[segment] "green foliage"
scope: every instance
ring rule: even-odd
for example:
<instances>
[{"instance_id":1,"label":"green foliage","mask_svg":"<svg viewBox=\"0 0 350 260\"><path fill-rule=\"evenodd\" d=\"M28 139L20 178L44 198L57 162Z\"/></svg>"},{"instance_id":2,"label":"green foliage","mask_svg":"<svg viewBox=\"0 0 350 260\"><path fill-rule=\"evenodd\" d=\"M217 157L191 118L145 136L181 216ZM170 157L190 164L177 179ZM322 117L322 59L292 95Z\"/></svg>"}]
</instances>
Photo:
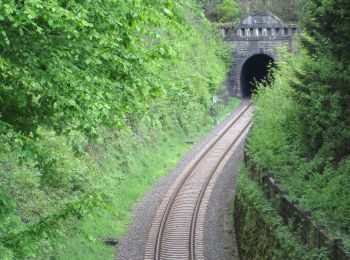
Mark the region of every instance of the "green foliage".
<instances>
[{"instance_id":1,"label":"green foliage","mask_svg":"<svg viewBox=\"0 0 350 260\"><path fill-rule=\"evenodd\" d=\"M209 20L214 21L218 21L217 7L221 0L196 0L196 1L204 11Z\"/></svg>"},{"instance_id":2,"label":"green foliage","mask_svg":"<svg viewBox=\"0 0 350 260\"><path fill-rule=\"evenodd\" d=\"M300 126L296 121L298 116L297 112L299 108L297 104L293 101L292 96L294 92L290 85L293 82L298 82L295 72L300 71L299 57L296 57L287 53L287 50L281 49L281 54L284 58L278 61L276 67L273 71L273 80L267 88L263 83L259 85L257 92L253 97L253 100L256 105L254 113L255 119L254 125L247 143L248 151L255 160L264 164L284 167L285 168L273 168L277 171L284 171L289 165L288 161L295 161L298 154L293 153L294 149L298 148L299 143L295 142L296 137L299 130Z\"/></svg>"},{"instance_id":3,"label":"green foliage","mask_svg":"<svg viewBox=\"0 0 350 260\"><path fill-rule=\"evenodd\" d=\"M96 161L100 162L102 168L109 171L115 169L118 164L124 168L127 164L127 169L123 174L122 180L119 184L111 185L110 191L113 191L113 199L105 209L100 209L96 210L89 216L83 220L76 234L68 233L62 246L65 250L61 250L54 252L58 259L106 259L114 257L116 248L104 245L100 242L100 238L105 237L114 237L122 239L128 228L130 221L132 221L132 211L136 202L140 200L149 189L152 184L162 176L168 173L183 155L190 147L187 141L194 141L199 140L213 125L212 123L201 128L187 133L181 130L176 129L166 133L162 133L160 129L142 127L138 133L124 132L120 138L111 135L105 152L103 156L99 156L93 155ZM234 98L226 105L220 104L218 113L221 118L225 116L239 105L239 100ZM122 150L116 147L123 146ZM120 159L124 160L120 165Z\"/></svg>"},{"instance_id":4,"label":"green foliage","mask_svg":"<svg viewBox=\"0 0 350 260\"><path fill-rule=\"evenodd\" d=\"M15 129L23 133L34 133L42 122L60 132L75 129L94 134L98 125L124 125L126 114L145 111L150 100L161 92L165 87L152 83L158 76L153 73L145 73L149 61L170 56L173 52L162 40L159 29L170 24L185 26L181 13L182 4L169 1L152 1L147 4L137 1L108 1L103 4L89 1L82 3L78 1L63 2L38 0L21 3L12 0L1 6L1 51L0 55L1 81L0 93L2 106L0 110L2 121L9 124Z\"/></svg>"},{"instance_id":5,"label":"green foliage","mask_svg":"<svg viewBox=\"0 0 350 260\"><path fill-rule=\"evenodd\" d=\"M306 2L304 6L307 18L303 22L306 32L301 35L299 51L297 56L287 55L279 62L274 74L275 81L266 88L260 86L257 94L254 98L256 105L256 118L252 133L248 141L248 148L249 152L256 162L265 165L277 175L289 189L292 197L300 200L304 208L310 209L317 220L335 235L343 239L346 248L350 249L349 229L350 223L350 194L346 186L349 181L349 172L350 152L349 144L350 134L349 130L350 96L349 88L350 84L350 72L349 53L344 47L348 42L348 35L344 32L350 27L350 22L346 15L349 11L348 3L335 1L315 1L311 0Z\"/></svg>"},{"instance_id":6,"label":"green foliage","mask_svg":"<svg viewBox=\"0 0 350 260\"><path fill-rule=\"evenodd\" d=\"M235 23L240 17L241 12L237 0L196 0L197 3L201 6L209 20L216 22L226 22Z\"/></svg>"},{"instance_id":7,"label":"green foliage","mask_svg":"<svg viewBox=\"0 0 350 260\"><path fill-rule=\"evenodd\" d=\"M309 54L309 59L305 60L303 66L308 73L299 77L301 82L292 86L297 90L295 98L300 105L303 112L309 110L300 120L303 126L302 133L303 142L305 143L304 149L307 156L320 156L325 160L330 160L336 163L340 161L350 154L350 146L342 140L349 140L350 136L349 124L350 102L350 64L349 60L350 56L349 51L346 50L349 40L350 19L348 17L350 13L348 1L310 1L307 11L310 18L304 22L305 28L309 34L302 38L302 44Z\"/></svg>"},{"instance_id":8,"label":"green foliage","mask_svg":"<svg viewBox=\"0 0 350 260\"><path fill-rule=\"evenodd\" d=\"M305 10L307 7L307 2L300 0L231 0L196 0L197 3L202 7L205 12L206 16L212 21L217 22L231 22L235 23L241 17L253 13L258 13L269 12L275 14L282 19L287 22L297 22L299 19L299 15L308 18L305 16Z\"/></svg>"},{"instance_id":9,"label":"green foliage","mask_svg":"<svg viewBox=\"0 0 350 260\"><path fill-rule=\"evenodd\" d=\"M234 223L239 252L241 259L328 259L323 252L311 249L309 247L302 245L286 226L284 226L281 217L274 210L266 199L262 191L248 176L247 169L242 167L239 171L237 179L238 183L238 187L236 193L234 203Z\"/></svg>"},{"instance_id":10,"label":"green foliage","mask_svg":"<svg viewBox=\"0 0 350 260\"><path fill-rule=\"evenodd\" d=\"M278 68L274 73L274 82L268 87L260 86L254 100L256 105L255 112L255 122L247 143L248 151L255 161L266 166L277 175L278 179L282 180L289 190L292 197L299 200L304 208L310 209L317 220L339 237L343 238L348 246L349 236L349 231L347 227L350 226L349 211L350 194L345 186L349 181L349 157L345 158L335 165L329 152L326 157L323 149L313 157L306 156L305 148L310 148L306 143L314 141L304 139L305 119L316 120L309 118L308 113L313 113L311 106L307 111L302 109L302 105L295 100L296 91L292 86L300 84L300 75L307 75L303 64L310 59L302 49L298 56L288 55L277 64ZM317 131L316 127L306 134L310 135Z\"/></svg>"},{"instance_id":11,"label":"green foliage","mask_svg":"<svg viewBox=\"0 0 350 260\"><path fill-rule=\"evenodd\" d=\"M105 152L97 154L92 154L95 160L99 162L101 169L107 172L114 171L122 175L122 182L116 183L113 179L107 180L111 183L106 187L111 193L112 199L106 208L99 208L95 210L81 222L77 231L73 233L67 233L61 242L62 246L66 250L55 250L54 255L59 259L104 259L113 258L115 254L115 248L107 246L100 242L101 238L106 237L116 237L121 240L127 230L129 222L132 220L131 212L136 202L141 199L144 194L154 182L169 171L181 156L190 147L186 142L186 134L181 131L170 136L161 133L161 131L153 128L154 137L142 131L136 134L129 131L121 132L112 134L108 134L108 143L105 148Z\"/></svg>"},{"instance_id":12,"label":"green foliage","mask_svg":"<svg viewBox=\"0 0 350 260\"><path fill-rule=\"evenodd\" d=\"M246 14L254 13L269 12L275 14L280 18L287 22L294 21L294 22L298 20L298 15L300 12L301 14L306 1L298 0L239 0L240 7L243 15L248 15Z\"/></svg>"},{"instance_id":13,"label":"green foliage","mask_svg":"<svg viewBox=\"0 0 350 260\"><path fill-rule=\"evenodd\" d=\"M240 8L238 2L235 0L223 0L218 6L219 21L222 22L231 22L234 24L239 20L241 15L240 10Z\"/></svg>"},{"instance_id":14,"label":"green foliage","mask_svg":"<svg viewBox=\"0 0 350 260\"><path fill-rule=\"evenodd\" d=\"M0 43L0 180L0 258L11 259L47 259L62 248L62 237L71 237L80 230L80 224L99 209L110 210L107 205L121 195L114 189L133 174L132 164L140 146L157 149L160 139L176 132L191 138L201 129L211 124L212 120L207 112L211 106L210 99L221 87L226 74L230 54L228 46L222 43L214 28L190 2L166 0L158 1L97 1L18 1L10 0L0 5L0 22L1 26ZM132 198L130 203L139 198L140 192Z\"/></svg>"},{"instance_id":15,"label":"green foliage","mask_svg":"<svg viewBox=\"0 0 350 260\"><path fill-rule=\"evenodd\" d=\"M23 161L8 141L7 136L0 136L5 148L0 153L0 177L2 181L1 190L1 201L2 207L0 223L1 227L0 238L2 245L11 250L16 259L26 256L35 255L37 250L34 243L41 244L40 250L44 253L52 246L45 241L57 236L62 226L62 221L71 217L81 217L103 200L104 193L98 190L98 184L103 180L88 168L89 161L83 157L77 158L74 153L66 144L66 138L57 136L51 131L39 130L44 135L37 140L43 150L37 160L29 160Z\"/></svg>"}]
</instances>

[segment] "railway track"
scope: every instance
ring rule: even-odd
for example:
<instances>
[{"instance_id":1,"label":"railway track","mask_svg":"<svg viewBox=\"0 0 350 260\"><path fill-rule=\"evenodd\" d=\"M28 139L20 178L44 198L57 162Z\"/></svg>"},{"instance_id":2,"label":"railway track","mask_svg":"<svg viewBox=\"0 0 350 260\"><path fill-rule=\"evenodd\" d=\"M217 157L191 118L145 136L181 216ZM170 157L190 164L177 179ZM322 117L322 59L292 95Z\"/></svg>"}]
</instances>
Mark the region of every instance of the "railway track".
<instances>
[{"instance_id":1,"label":"railway track","mask_svg":"<svg viewBox=\"0 0 350 260\"><path fill-rule=\"evenodd\" d=\"M251 104L247 103L238 113L226 126L222 131L218 133L212 141L204 147L200 153L191 161L170 188L157 211L150 230L146 247L145 259L165 260L184 259L204 259L203 248L203 230L205 210L209 199L209 195L216 175L220 172L220 168L223 162L226 158L248 131L251 124Z\"/></svg>"}]
</instances>

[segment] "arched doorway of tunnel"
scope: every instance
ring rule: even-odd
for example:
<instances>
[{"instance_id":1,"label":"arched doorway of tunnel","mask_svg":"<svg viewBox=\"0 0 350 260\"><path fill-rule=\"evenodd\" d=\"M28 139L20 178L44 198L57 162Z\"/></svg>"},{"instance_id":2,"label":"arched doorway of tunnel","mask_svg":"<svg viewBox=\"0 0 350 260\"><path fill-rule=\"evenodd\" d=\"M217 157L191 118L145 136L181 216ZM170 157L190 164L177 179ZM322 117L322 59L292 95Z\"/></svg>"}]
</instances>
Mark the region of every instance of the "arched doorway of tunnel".
<instances>
[{"instance_id":1,"label":"arched doorway of tunnel","mask_svg":"<svg viewBox=\"0 0 350 260\"><path fill-rule=\"evenodd\" d=\"M240 81L242 97L245 98L250 98L255 90L257 82L261 82L263 80L268 80L269 78L267 77L271 66L274 66L274 59L269 56L265 54L256 54L246 60L242 67Z\"/></svg>"}]
</instances>

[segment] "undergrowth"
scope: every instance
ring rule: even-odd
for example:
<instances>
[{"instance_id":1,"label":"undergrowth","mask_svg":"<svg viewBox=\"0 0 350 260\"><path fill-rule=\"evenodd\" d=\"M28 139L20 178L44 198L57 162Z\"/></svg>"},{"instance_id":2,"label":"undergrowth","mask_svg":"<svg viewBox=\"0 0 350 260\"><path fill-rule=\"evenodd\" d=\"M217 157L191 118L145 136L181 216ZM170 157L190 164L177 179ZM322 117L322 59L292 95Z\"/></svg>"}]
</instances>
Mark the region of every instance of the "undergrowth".
<instances>
[{"instance_id":1,"label":"undergrowth","mask_svg":"<svg viewBox=\"0 0 350 260\"><path fill-rule=\"evenodd\" d=\"M47 259L69 251L75 254L69 246L76 234L84 241L86 257L99 251L85 244L86 240L94 242L97 248L105 248L97 242L101 236L108 236L110 231L115 229L115 235L124 233L131 203L141 197L143 190L173 165L179 154L185 152L182 139L192 139L197 136L197 132L211 124L212 120L209 113L212 96L222 89L230 60L229 46L223 42L215 28L204 16L202 11L190 1L125 1L121 0L91 1L34 1L8 1L0 6L1 38L0 43L0 259ZM151 174L141 177L156 160L161 150L159 168ZM159 148L159 139L163 139L172 149ZM171 163L165 158L169 154ZM175 147L175 141L182 144Z\"/></svg>"},{"instance_id":2,"label":"undergrowth","mask_svg":"<svg viewBox=\"0 0 350 260\"><path fill-rule=\"evenodd\" d=\"M345 51L344 46L348 46L350 23L349 19L345 19L349 13L348 1L317 1L311 0L304 3L305 15L300 19L305 31L298 38L298 52L291 54L285 50L281 50L281 60L277 62L277 68L273 70L274 81L270 84L261 84L254 98L255 108L255 119L253 128L247 142L248 152L255 162L266 166L269 170L274 172L276 176L290 192L290 196L299 201L303 208L312 212L314 218L334 236L342 240L346 249L350 251L350 174L350 131L349 127L350 99L350 74L349 51Z\"/></svg>"},{"instance_id":3,"label":"undergrowth","mask_svg":"<svg viewBox=\"0 0 350 260\"><path fill-rule=\"evenodd\" d=\"M295 92L291 85L300 82L295 73L304 73L301 60L306 58L302 52L297 58L286 54L285 58L278 63L278 68L274 73L274 83L268 87L260 86L258 92L254 98L255 108L255 122L247 142L248 152L257 163L264 165L271 171L275 173L276 178L280 180L289 191L291 197L299 201L302 207L311 211L316 220L335 236L343 240L346 247L350 249L349 229L350 223L350 194L348 188L350 181L350 159L346 157L335 165L330 157L326 157L320 153L308 159L303 147L305 144L302 140L301 134L303 125L299 118L301 110L300 105L294 100Z\"/></svg>"},{"instance_id":4,"label":"undergrowth","mask_svg":"<svg viewBox=\"0 0 350 260\"><path fill-rule=\"evenodd\" d=\"M312 249L309 247L301 244L297 237L291 231L288 226L285 226L282 219L272 207L269 201L266 199L264 194L257 184L249 178L247 167L241 167L238 172L237 177L237 189L234 202L234 222L236 239L240 256L240 259L328 259L327 253L320 250Z\"/></svg>"},{"instance_id":5,"label":"undergrowth","mask_svg":"<svg viewBox=\"0 0 350 260\"><path fill-rule=\"evenodd\" d=\"M113 197L107 207L103 210L97 210L84 220L79 230L78 234L68 238L64 244L65 250L58 250L57 259L111 259L115 254L115 248L101 243L101 238L112 237L121 240L125 234L129 224L132 219L132 211L135 205L144 195L151 186L161 177L168 173L191 147L191 143L201 139L214 125L214 119L209 124L194 132L185 134L183 131L177 131L163 135L160 134L154 143L135 144L128 150L124 152L133 154L126 174L127 178L123 178L119 184L115 185ZM231 98L227 104L220 102L218 109L218 118L223 119L239 104L239 100L235 98ZM115 162L101 160L102 164L106 164L107 167L115 168ZM110 152L116 151L112 149Z\"/></svg>"}]
</instances>

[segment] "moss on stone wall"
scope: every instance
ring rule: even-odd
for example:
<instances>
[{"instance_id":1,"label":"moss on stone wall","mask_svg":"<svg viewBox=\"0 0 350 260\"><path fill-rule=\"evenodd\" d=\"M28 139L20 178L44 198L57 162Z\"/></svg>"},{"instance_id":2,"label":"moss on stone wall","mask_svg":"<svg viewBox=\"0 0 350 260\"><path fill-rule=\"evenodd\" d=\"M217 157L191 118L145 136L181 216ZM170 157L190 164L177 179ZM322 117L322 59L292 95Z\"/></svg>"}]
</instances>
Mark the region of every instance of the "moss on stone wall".
<instances>
[{"instance_id":1,"label":"moss on stone wall","mask_svg":"<svg viewBox=\"0 0 350 260\"><path fill-rule=\"evenodd\" d=\"M283 225L282 220L274 210L264 196L260 189L248 176L246 168L241 168L237 178L238 182L238 186L235 197L234 206L234 223L239 254L241 260L250 259L327 259L324 252L312 249L301 244L297 239L290 231L288 227Z\"/></svg>"}]
</instances>

